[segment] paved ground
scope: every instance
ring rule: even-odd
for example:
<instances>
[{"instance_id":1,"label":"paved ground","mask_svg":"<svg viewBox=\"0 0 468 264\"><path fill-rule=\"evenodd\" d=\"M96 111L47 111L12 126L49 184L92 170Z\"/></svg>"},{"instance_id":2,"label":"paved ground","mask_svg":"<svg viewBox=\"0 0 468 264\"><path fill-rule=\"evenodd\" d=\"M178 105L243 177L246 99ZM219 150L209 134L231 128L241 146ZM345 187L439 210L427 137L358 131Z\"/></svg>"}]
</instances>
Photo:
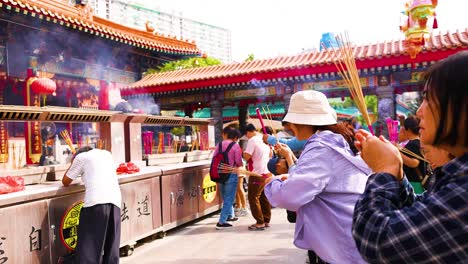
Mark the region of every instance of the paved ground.
<instances>
[{"instance_id":1,"label":"paved ground","mask_svg":"<svg viewBox=\"0 0 468 264\"><path fill-rule=\"evenodd\" d=\"M120 258L122 264L136 263L141 264L155 263L162 264L176 264L180 263L199 264L221 263L244 264L255 264L272 263L276 264L289 263L300 264L305 263L306 251L297 248L292 244L294 225L286 221L286 210L277 208L272 211L271 227L263 231L250 231L246 228L255 222L250 214L234 223L234 227L229 230L218 230L214 229L220 214L215 214L193 223L180 227L168 232L166 237L136 247L132 256Z\"/></svg>"}]
</instances>

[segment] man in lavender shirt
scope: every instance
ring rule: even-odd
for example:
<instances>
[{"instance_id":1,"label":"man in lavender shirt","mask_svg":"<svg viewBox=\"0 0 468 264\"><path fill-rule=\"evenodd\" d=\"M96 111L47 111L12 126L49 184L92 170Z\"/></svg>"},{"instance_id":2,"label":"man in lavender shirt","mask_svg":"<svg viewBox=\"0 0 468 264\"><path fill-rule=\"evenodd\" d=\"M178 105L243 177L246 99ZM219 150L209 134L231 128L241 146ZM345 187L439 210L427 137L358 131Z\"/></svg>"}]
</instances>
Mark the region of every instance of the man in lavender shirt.
<instances>
[{"instance_id":1,"label":"man in lavender shirt","mask_svg":"<svg viewBox=\"0 0 468 264\"><path fill-rule=\"evenodd\" d=\"M277 150L287 161L290 168L289 175L281 175L267 179L268 183L265 188L265 194L273 206L281 207L297 212L294 243L297 247L314 251L321 259L329 263L365 263L357 250L351 233L353 212L355 203L364 190L370 170L360 157L355 155L357 151L352 143L354 139L354 132L343 125L336 122L336 114L329 104L324 94L316 91L301 91L292 95L288 113L283 120L290 122L296 136L300 140L307 140L304 150L295 164L293 160L293 153L284 145L279 144Z\"/></svg>"}]
</instances>

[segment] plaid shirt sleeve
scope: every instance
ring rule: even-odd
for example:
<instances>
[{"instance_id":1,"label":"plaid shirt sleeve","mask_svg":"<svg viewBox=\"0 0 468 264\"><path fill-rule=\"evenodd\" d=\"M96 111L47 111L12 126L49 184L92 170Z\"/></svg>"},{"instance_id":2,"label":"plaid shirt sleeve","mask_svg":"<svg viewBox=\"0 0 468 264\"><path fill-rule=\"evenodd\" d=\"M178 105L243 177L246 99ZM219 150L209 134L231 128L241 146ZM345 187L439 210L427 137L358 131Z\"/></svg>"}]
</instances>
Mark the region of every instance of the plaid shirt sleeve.
<instances>
[{"instance_id":1,"label":"plaid shirt sleeve","mask_svg":"<svg viewBox=\"0 0 468 264\"><path fill-rule=\"evenodd\" d=\"M371 263L460 263L468 259L468 183L467 177L455 176L437 191L419 196L414 195L410 186L404 182L400 183L392 175L384 173L377 173L369 177L365 191L356 204L353 219L353 234L357 247L364 259Z\"/></svg>"}]
</instances>

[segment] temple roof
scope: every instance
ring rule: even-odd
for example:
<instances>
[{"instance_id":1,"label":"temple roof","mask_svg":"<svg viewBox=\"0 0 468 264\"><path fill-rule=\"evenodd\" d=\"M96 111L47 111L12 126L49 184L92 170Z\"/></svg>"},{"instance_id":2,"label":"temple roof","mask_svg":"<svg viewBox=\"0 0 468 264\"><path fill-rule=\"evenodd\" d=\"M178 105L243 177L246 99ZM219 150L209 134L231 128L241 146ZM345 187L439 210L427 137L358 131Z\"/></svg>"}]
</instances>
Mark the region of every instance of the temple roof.
<instances>
[{"instance_id":1,"label":"temple roof","mask_svg":"<svg viewBox=\"0 0 468 264\"><path fill-rule=\"evenodd\" d=\"M141 80L121 90L123 96L172 92L173 91L196 90L201 88L226 87L250 82L254 80L288 79L309 75L320 75L338 72L336 68L325 51L314 51L291 56L284 56L246 62L226 64L206 67L180 70L147 75ZM404 40L393 40L353 47L358 69L367 71L367 69L378 70L410 65L424 65L444 58L461 50L468 49L468 27L463 30L457 30L453 32L440 33L431 35L427 41L421 53L415 59L411 59L404 49Z\"/></svg>"},{"instance_id":2,"label":"temple roof","mask_svg":"<svg viewBox=\"0 0 468 264\"><path fill-rule=\"evenodd\" d=\"M13 10L19 14L28 15L42 19L84 32L126 44L153 51L173 54L188 55L196 55L202 52L196 47L195 43L161 35L124 26L102 18L95 16L86 9L76 8L67 4L62 1L54 0L0 0L0 9L4 4L6 9Z\"/></svg>"},{"instance_id":3,"label":"temple roof","mask_svg":"<svg viewBox=\"0 0 468 264\"><path fill-rule=\"evenodd\" d=\"M262 114L263 118L269 119L271 117L275 119L281 119L285 113L285 108L284 104L273 104L268 106L269 117ZM223 121L227 121L238 120L239 116L239 108L235 106L225 106L222 113ZM334 108L339 118L349 118L356 115L359 115L359 110L355 107L350 107L346 108L341 107L337 108ZM193 112L193 118L211 118L211 108L207 107ZM248 115L250 119L256 117L256 108L266 108L267 104L257 104L259 105L249 106L248 109ZM179 110L174 113L175 116L179 116L184 117L186 112Z\"/></svg>"}]
</instances>

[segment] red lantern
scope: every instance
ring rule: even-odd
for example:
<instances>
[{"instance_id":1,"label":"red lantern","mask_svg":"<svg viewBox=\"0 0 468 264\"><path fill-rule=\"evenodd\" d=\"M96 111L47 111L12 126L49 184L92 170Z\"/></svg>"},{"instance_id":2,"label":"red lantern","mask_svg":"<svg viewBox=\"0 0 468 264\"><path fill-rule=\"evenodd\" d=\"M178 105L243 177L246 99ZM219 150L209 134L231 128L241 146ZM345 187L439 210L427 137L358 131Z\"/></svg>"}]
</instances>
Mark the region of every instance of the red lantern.
<instances>
[{"instance_id":1,"label":"red lantern","mask_svg":"<svg viewBox=\"0 0 468 264\"><path fill-rule=\"evenodd\" d=\"M38 78L31 84L31 88L33 92L37 94L44 95L53 94L56 90L56 84L53 80L46 78Z\"/></svg>"}]
</instances>

